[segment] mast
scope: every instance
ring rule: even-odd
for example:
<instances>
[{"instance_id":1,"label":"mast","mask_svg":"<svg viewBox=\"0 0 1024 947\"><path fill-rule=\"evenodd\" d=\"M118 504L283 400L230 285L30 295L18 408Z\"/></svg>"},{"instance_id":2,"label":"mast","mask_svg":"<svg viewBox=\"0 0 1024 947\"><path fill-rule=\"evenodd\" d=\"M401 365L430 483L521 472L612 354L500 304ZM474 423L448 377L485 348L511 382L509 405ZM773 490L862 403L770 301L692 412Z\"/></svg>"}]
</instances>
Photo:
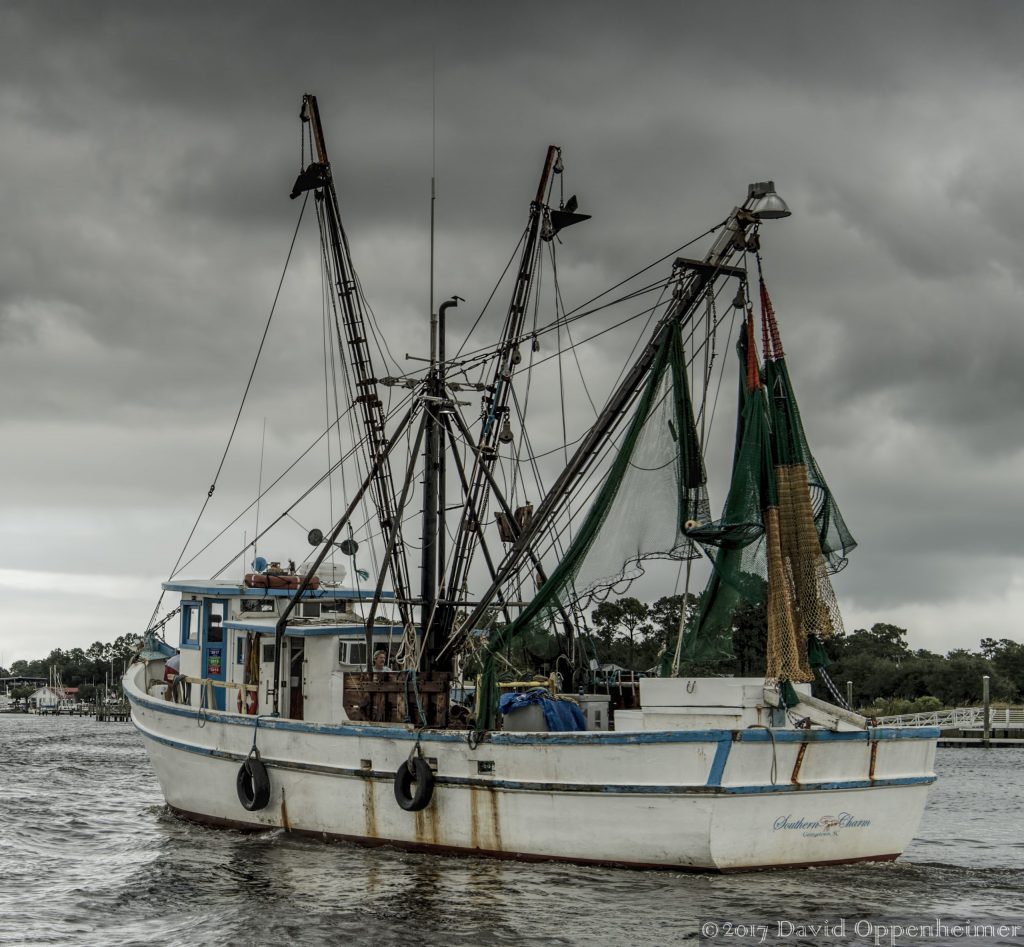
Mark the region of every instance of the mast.
<instances>
[{"instance_id":1,"label":"mast","mask_svg":"<svg viewBox=\"0 0 1024 947\"><path fill-rule=\"evenodd\" d=\"M368 465L373 472L371 493L384 537L394 534L388 545L389 552L381 566L384 577L389 570L403 627L412 625L410 586L406 552L401 533L401 520L395 508L395 486L389 458L384 450L387 443L384 413L368 343L368 333L348 242L341 223L340 212L324 138L316 97L307 93L303 98L302 121L310 123L317 158L299 175L291 194L292 199L307 190L315 190L322 215L320 219L324 241L329 247L334 270L335 289L341 308L350 364L355 377L354 386L367 445L366 452Z\"/></svg>"},{"instance_id":2,"label":"mast","mask_svg":"<svg viewBox=\"0 0 1024 947\"><path fill-rule=\"evenodd\" d=\"M455 536L451 570L447 579L446 602L451 603L459 601L466 579L492 469L497 459L497 446L508 418L508 401L511 382L515 368L521 358L518 348L533 282L538 245L545 208L545 196L559 150L557 145L549 145L535 197L531 205L527 230L512 297L507 313L492 382L486 389L483 407L483 423L476 445L468 495ZM454 617L454 606L449 606L444 613L445 624L433 638L441 649L451 629ZM440 658L449 666L451 661L451 652L448 648ZM484 608L478 607L475 613L478 618ZM495 596L492 590L488 602Z\"/></svg>"},{"instance_id":3,"label":"mast","mask_svg":"<svg viewBox=\"0 0 1024 947\"><path fill-rule=\"evenodd\" d=\"M439 563L444 561L439 555L438 543L439 539L438 520L441 447L439 440L440 426L436 416L444 391L438 357L439 345L439 319L434 307L434 270L436 185L433 173L431 179L429 276L430 354L429 370L425 392L430 400L425 404L424 427L425 440L421 532L421 560L420 619L423 638L429 638L431 624L435 615ZM426 670L431 670L431 650L425 646Z\"/></svg>"}]
</instances>

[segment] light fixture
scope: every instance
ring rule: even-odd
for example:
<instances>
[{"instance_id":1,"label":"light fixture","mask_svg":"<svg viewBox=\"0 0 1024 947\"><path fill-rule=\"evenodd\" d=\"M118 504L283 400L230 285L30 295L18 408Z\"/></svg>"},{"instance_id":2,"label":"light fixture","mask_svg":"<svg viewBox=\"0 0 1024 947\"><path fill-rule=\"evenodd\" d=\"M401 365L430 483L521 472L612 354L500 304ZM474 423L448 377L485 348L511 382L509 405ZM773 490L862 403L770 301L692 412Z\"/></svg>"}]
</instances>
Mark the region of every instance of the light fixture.
<instances>
[{"instance_id":1,"label":"light fixture","mask_svg":"<svg viewBox=\"0 0 1024 947\"><path fill-rule=\"evenodd\" d=\"M785 202L775 191L774 181L764 181L748 185L748 202L751 202L748 209L753 216L759 219L777 219L790 216L791 212Z\"/></svg>"}]
</instances>

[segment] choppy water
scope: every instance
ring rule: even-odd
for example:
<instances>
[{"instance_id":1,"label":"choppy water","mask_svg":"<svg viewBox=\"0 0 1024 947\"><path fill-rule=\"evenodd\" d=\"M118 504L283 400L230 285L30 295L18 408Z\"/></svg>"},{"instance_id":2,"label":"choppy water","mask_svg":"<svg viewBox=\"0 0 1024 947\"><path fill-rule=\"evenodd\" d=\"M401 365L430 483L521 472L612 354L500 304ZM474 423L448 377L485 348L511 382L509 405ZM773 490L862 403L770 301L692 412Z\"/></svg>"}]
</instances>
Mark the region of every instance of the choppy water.
<instances>
[{"instance_id":1,"label":"choppy water","mask_svg":"<svg viewBox=\"0 0 1024 947\"><path fill-rule=\"evenodd\" d=\"M87 718L18 716L0 716L0 944L157 944L162 946L231 944L658 945L698 944L699 920L712 917L749 921L937 916L949 919L1024 916L1024 835L1017 822L1024 804L1024 750L939 750L939 774L919 836L903 859L896 863L722 876L520 864L483 859L449 858L310 841L277 832L255 835L198 828L168 815L138 736L129 724L97 723ZM823 939L796 939L788 943L822 943ZM900 943L935 943L915 938Z\"/></svg>"}]
</instances>

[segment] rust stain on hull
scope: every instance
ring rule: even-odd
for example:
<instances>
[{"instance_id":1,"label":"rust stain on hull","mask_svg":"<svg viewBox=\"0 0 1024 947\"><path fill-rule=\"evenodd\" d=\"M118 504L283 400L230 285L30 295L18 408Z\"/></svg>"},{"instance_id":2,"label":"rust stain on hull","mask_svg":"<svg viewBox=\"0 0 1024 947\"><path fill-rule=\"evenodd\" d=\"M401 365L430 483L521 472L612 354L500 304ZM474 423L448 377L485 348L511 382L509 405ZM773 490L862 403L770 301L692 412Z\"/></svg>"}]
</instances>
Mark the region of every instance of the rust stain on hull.
<instances>
[{"instance_id":1,"label":"rust stain on hull","mask_svg":"<svg viewBox=\"0 0 1024 947\"><path fill-rule=\"evenodd\" d=\"M475 786L470 788L470 847L478 851L481 847L479 833L479 822L478 799L479 790Z\"/></svg>"},{"instance_id":2,"label":"rust stain on hull","mask_svg":"<svg viewBox=\"0 0 1024 947\"><path fill-rule=\"evenodd\" d=\"M284 788L282 786L281 804L280 813L281 823L286 832L291 832L292 828L288 816L286 804Z\"/></svg>"},{"instance_id":3,"label":"rust stain on hull","mask_svg":"<svg viewBox=\"0 0 1024 947\"><path fill-rule=\"evenodd\" d=\"M499 852L503 850L498 802L499 794L493 787L488 787L488 795L490 803L491 815L491 830L492 834L493 850Z\"/></svg>"},{"instance_id":4,"label":"rust stain on hull","mask_svg":"<svg viewBox=\"0 0 1024 947\"><path fill-rule=\"evenodd\" d=\"M373 780L366 778L364 781L364 805L365 827L366 835L375 839L378 835L375 805L375 788Z\"/></svg>"},{"instance_id":5,"label":"rust stain on hull","mask_svg":"<svg viewBox=\"0 0 1024 947\"><path fill-rule=\"evenodd\" d=\"M800 772L809 743L801 743L799 747L796 759L791 776L791 782L798 785Z\"/></svg>"},{"instance_id":6,"label":"rust stain on hull","mask_svg":"<svg viewBox=\"0 0 1024 947\"><path fill-rule=\"evenodd\" d=\"M431 799L430 803L423 809L415 812L415 829L417 842L431 846L439 845L436 818L437 813L436 804L436 799Z\"/></svg>"},{"instance_id":7,"label":"rust stain on hull","mask_svg":"<svg viewBox=\"0 0 1024 947\"><path fill-rule=\"evenodd\" d=\"M503 850L498 799L499 792L489 785L470 788L470 847L479 851L502 852Z\"/></svg>"}]
</instances>

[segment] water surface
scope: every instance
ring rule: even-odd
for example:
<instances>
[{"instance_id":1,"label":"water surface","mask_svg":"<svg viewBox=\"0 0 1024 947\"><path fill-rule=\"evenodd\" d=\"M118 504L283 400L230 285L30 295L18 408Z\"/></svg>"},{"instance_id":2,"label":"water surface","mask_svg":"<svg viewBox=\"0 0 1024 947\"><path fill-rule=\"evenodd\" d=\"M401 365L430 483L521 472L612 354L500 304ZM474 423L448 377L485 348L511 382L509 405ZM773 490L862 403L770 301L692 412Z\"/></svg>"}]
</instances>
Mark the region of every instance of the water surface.
<instances>
[{"instance_id":1,"label":"water surface","mask_svg":"<svg viewBox=\"0 0 1024 947\"><path fill-rule=\"evenodd\" d=\"M697 945L700 919L713 917L752 921L919 916L1011 918L1024 913L1024 836L1016 821L1024 803L1024 749L939 750L936 783L918 837L900 862L720 876L454 858L318 842L275 832L253 835L202 828L178 820L167 812L140 739L130 724L99 723L87 718L0 715L0 945L142 945L330 944L409 945Z\"/></svg>"}]
</instances>

